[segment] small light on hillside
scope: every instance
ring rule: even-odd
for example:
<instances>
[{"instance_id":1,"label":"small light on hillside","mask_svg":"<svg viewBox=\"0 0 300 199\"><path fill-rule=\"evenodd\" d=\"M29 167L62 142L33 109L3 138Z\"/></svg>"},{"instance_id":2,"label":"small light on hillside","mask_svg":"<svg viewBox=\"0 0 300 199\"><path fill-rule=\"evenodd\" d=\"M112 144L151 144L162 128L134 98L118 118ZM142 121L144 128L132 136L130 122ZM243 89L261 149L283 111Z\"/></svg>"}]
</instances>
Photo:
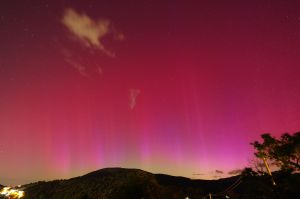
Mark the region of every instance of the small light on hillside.
<instances>
[{"instance_id":1,"label":"small light on hillside","mask_svg":"<svg viewBox=\"0 0 300 199\"><path fill-rule=\"evenodd\" d=\"M0 195L2 195L9 198L20 198L24 197L25 194L24 191L19 191L21 190L14 189L10 187L5 187L1 190L0 191Z\"/></svg>"}]
</instances>

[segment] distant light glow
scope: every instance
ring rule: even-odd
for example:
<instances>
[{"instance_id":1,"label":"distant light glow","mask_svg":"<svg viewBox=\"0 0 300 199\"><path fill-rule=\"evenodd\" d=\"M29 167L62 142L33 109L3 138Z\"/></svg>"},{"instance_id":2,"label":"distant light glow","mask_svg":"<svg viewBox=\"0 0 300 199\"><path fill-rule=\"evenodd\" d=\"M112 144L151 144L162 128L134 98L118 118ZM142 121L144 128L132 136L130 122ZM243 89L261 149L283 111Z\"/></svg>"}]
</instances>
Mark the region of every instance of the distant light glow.
<instances>
[{"instance_id":1,"label":"distant light glow","mask_svg":"<svg viewBox=\"0 0 300 199\"><path fill-rule=\"evenodd\" d=\"M16 199L19 198L23 198L25 196L25 192L20 190L14 189L10 187L5 187L0 191L0 195L2 195L8 198Z\"/></svg>"}]
</instances>

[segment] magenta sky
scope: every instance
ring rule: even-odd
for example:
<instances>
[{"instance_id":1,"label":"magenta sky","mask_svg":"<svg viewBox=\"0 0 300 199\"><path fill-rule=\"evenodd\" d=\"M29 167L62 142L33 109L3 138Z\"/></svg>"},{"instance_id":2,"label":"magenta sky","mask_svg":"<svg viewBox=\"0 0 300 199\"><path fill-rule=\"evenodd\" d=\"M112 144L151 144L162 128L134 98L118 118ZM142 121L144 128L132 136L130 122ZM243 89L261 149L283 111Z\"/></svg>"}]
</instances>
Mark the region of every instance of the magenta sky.
<instances>
[{"instance_id":1,"label":"magenta sky","mask_svg":"<svg viewBox=\"0 0 300 199\"><path fill-rule=\"evenodd\" d=\"M278 135L284 132L300 131L300 2L291 0L211 1L111 0L107 1L85 0L78 1L16 0L1 0L0 7L0 184L12 184L29 182L44 179L67 178L105 167L115 166L140 168L149 171L201 178L225 177L227 172L247 166L253 152L249 143L259 138L260 134L268 132Z\"/></svg>"}]
</instances>

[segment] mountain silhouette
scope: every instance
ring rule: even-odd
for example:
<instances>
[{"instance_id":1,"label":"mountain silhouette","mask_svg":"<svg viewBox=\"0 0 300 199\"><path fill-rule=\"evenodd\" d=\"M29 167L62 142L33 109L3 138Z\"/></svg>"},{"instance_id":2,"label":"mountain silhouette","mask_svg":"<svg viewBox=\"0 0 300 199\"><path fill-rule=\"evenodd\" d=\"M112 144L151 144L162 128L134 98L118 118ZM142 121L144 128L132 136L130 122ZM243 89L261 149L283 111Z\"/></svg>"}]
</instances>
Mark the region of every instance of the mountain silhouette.
<instances>
[{"instance_id":1,"label":"mountain silhouette","mask_svg":"<svg viewBox=\"0 0 300 199\"><path fill-rule=\"evenodd\" d=\"M229 186L236 178L236 177L220 180L193 180L182 177L178 177L161 174L153 174L142 170L136 169L112 168L107 168L89 173L85 175L67 180L57 180L46 182L40 182L24 185L24 187L26 194L25 198L34 199L52 198L59 199L97 199L117 199L121 198L142 199L172 198L176 199L189 197L190 198L196 198L208 194L208 190L215 191L221 191L225 186Z\"/></svg>"},{"instance_id":2,"label":"mountain silhouette","mask_svg":"<svg viewBox=\"0 0 300 199\"><path fill-rule=\"evenodd\" d=\"M65 180L43 181L23 185L21 189L25 191L25 199L128 199L185 199L183 198L196 199L209 198L207 194L211 193L214 198L264 198L268 199L279 198L300 198L300 174L290 174L274 173L274 178L278 184L275 188L271 182L269 176L265 175L261 176L237 176L216 180L196 180L183 177L172 176L163 174L155 174L137 169L111 168L100 169L82 176Z\"/></svg>"}]
</instances>

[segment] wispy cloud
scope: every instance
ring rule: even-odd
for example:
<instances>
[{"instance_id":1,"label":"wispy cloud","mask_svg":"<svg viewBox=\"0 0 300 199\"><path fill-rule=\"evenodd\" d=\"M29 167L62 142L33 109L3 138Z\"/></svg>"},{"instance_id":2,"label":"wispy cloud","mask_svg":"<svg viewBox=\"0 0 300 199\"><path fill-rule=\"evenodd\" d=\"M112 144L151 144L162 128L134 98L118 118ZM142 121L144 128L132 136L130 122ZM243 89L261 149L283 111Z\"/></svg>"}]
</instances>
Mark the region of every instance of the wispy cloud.
<instances>
[{"instance_id":1,"label":"wispy cloud","mask_svg":"<svg viewBox=\"0 0 300 199\"><path fill-rule=\"evenodd\" d=\"M135 107L136 105L136 100L139 94L140 94L140 90L138 89L130 89L129 92L129 106L132 111Z\"/></svg>"},{"instance_id":2,"label":"wispy cloud","mask_svg":"<svg viewBox=\"0 0 300 199\"><path fill-rule=\"evenodd\" d=\"M229 171L228 174L231 175L238 175L242 173L242 170L240 169L234 169L236 170Z\"/></svg>"},{"instance_id":3,"label":"wispy cloud","mask_svg":"<svg viewBox=\"0 0 300 199\"><path fill-rule=\"evenodd\" d=\"M102 41L104 37L109 34L113 34L114 38L117 40L124 40L124 34L120 32L116 31L116 29L111 25L111 21L108 19L99 19L95 20L90 17L84 13L79 13L75 10L71 8L67 8L65 11L61 21L64 26L68 29L73 36L85 44L85 46L98 49L108 55L113 57L115 55L114 52L108 50L104 45Z\"/></svg>"},{"instance_id":4,"label":"wispy cloud","mask_svg":"<svg viewBox=\"0 0 300 199\"><path fill-rule=\"evenodd\" d=\"M103 73L102 67L98 66L97 69L98 74L100 75L104 74Z\"/></svg>"},{"instance_id":5,"label":"wispy cloud","mask_svg":"<svg viewBox=\"0 0 300 199\"><path fill-rule=\"evenodd\" d=\"M224 174L224 172L220 170L215 170L215 173L220 174Z\"/></svg>"},{"instance_id":6,"label":"wispy cloud","mask_svg":"<svg viewBox=\"0 0 300 199\"><path fill-rule=\"evenodd\" d=\"M74 58L72 54L68 49L64 48L60 50L62 51L61 52L64 57L65 62L67 63L75 69L83 76L87 77L88 75L86 69L86 67L79 62L79 61Z\"/></svg>"},{"instance_id":7,"label":"wispy cloud","mask_svg":"<svg viewBox=\"0 0 300 199\"><path fill-rule=\"evenodd\" d=\"M196 176L200 176L205 174L199 173L195 173L191 175Z\"/></svg>"},{"instance_id":8,"label":"wispy cloud","mask_svg":"<svg viewBox=\"0 0 300 199\"><path fill-rule=\"evenodd\" d=\"M65 58L65 61L71 65L73 67L82 75L87 77L88 75L86 71L86 70L85 66L84 66L78 62L68 58Z\"/></svg>"}]
</instances>

